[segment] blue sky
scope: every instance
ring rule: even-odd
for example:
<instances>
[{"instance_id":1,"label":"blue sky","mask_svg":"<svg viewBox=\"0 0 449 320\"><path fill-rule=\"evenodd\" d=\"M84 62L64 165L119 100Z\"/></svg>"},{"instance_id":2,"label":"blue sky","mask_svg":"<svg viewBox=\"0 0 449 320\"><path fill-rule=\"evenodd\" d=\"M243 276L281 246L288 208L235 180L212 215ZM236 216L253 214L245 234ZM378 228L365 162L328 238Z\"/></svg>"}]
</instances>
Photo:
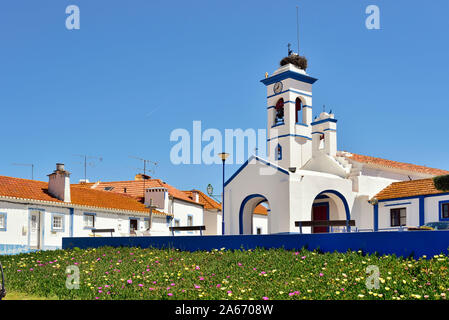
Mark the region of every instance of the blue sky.
<instances>
[{"instance_id":1,"label":"blue sky","mask_svg":"<svg viewBox=\"0 0 449 320\"><path fill-rule=\"evenodd\" d=\"M301 52L309 59L308 73L319 79L314 86L313 115L320 113L323 104L332 109L338 120L338 146L342 150L449 170L448 126L449 44L447 40L449 3L445 0L417 1L344 0L340 1L309 0L297 1L109 1L101 0L17 1L7 0L0 3L0 118L1 142L0 175L30 178L29 168L11 165L15 163L35 163L35 179L45 180L57 162L63 162L72 174L72 183L84 177L81 159L74 154L85 154L104 158L87 169L90 181L131 180L141 164L128 156L137 156L160 162L155 175L181 189L199 188L204 190L210 182L219 193L221 186L221 165L171 165L169 155L173 142L168 141L171 131L177 128L191 129L193 120L201 120L203 129L266 128L265 87L259 82L266 72L272 73L286 54L288 41L296 48L296 5L300 6ZM81 30L65 29L65 8L72 4L79 6L81 13ZM365 8L372 3L380 7L381 30L367 30ZM237 168L237 164L227 167L228 178Z\"/></svg>"}]
</instances>

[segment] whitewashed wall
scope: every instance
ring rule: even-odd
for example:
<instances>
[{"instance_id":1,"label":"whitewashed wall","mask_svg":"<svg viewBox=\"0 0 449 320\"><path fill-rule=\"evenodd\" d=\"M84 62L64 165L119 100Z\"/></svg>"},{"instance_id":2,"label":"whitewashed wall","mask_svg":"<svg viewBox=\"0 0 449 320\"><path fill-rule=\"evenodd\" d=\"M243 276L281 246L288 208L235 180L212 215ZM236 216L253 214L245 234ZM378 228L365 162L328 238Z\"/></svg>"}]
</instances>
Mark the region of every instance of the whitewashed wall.
<instances>
[{"instance_id":1,"label":"whitewashed wall","mask_svg":"<svg viewBox=\"0 0 449 320\"><path fill-rule=\"evenodd\" d=\"M429 197L425 198L425 223L430 222L435 222L440 220L439 213L439 202L442 201L449 201L449 195L445 195L443 196L439 196Z\"/></svg>"},{"instance_id":2,"label":"whitewashed wall","mask_svg":"<svg viewBox=\"0 0 449 320\"><path fill-rule=\"evenodd\" d=\"M261 230L261 234L268 234L268 215L265 215L253 214L253 234L257 234L257 229L260 228Z\"/></svg>"},{"instance_id":3,"label":"whitewashed wall","mask_svg":"<svg viewBox=\"0 0 449 320\"><path fill-rule=\"evenodd\" d=\"M192 226L204 225L203 216L203 207L202 205L180 200L175 198L173 202L172 211L173 209L173 218L172 225L174 225L176 219L178 220L180 226L187 226L188 222L188 217L190 214L193 218ZM177 232L176 235L200 235L199 231L183 231L181 232Z\"/></svg>"},{"instance_id":4,"label":"whitewashed wall","mask_svg":"<svg viewBox=\"0 0 449 320\"><path fill-rule=\"evenodd\" d=\"M0 213L6 213L6 231L0 231L0 254L7 253L16 253L29 250L30 246L30 212L39 211L41 216L41 228L40 233L42 249L52 249L61 248L62 244L62 237L70 237L71 223L70 209L68 208L37 204L23 204L0 201ZM130 225L130 217L138 219L138 230L145 230L145 219L148 215L138 213L124 214L86 209L87 210L75 209L73 216L73 237L87 237L93 235L91 229L85 228L84 221L84 213L95 213L95 228L100 229L116 229L112 236L118 236L129 235ZM168 235L169 233L166 216L153 215L153 231L159 235ZM60 214L63 218L63 230L52 230L52 214ZM110 236L110 232L106 234L100 234L97 236Z\"/></svg>"},{"instance_id":5,"label":"whitewashed wall","mask_svg":"<svg viewBox=\"0 0 449 320\"><path fill-rule=\"evenodd\" d=\"M222 220L218 221L218 211L206 210L204 210L204 214L203 221L206 228L205 232L203 233L206 235L217 235L219 230L220 234L221 234L221 227L218 226L220 225L221 226L221 221ZM221 219L221 215L220 214L220 219Z\"/></svg>"},{"instance_id":6,"label":"whitewashed wall","mask_svg":"<svg viewBox=\"0 0 449 320\"><path fill-rule=\"evenodd\" d=\"M409 199L388 201L379 203L378 214L378 229L388 229L390 228L397 229L397 227L391 227L391 215L390 210L397 208L406 208L406 226L419 226L419 199Z\"/></svg>"}]
</instances>

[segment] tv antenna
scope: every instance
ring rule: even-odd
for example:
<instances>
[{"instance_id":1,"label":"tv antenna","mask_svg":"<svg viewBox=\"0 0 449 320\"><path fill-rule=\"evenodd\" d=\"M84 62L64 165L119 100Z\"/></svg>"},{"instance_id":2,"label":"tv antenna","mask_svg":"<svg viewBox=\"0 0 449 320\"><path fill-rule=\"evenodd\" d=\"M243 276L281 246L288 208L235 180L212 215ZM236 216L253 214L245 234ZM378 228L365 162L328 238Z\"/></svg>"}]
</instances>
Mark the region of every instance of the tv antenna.
<instances>
[{"instance_id":1,"label":"tv antenna","mask_svg":"<svg viewBox=\"0 0 449 320\"><path fill-rule=\"evenodd\" d=\"M26 164L18 163L14 163L11 165L18 166L24 166L31 167L31 180L34 180L34 164Z\"/></svg>"},{"instance_id":2,"label":"tv antenna","mask_svg":"<svg viewBox=\"0 0 449 320\"><path fill-rule=\"evenodd\" d=\"M158 165L158 163L151 160L145 159L138 157L132 156L128 156L131 158L142 161L143 163L143 173L145 177L147 171L155 173L155 169L152 170L148 169L147 170L147 165L151 165L151 164L155 167L159 166ZM147 180L144 176L143 179L143 196L145 197L146 184L146 180ZM137 169L141 170L140 168Z\"/></svg>"},{"instance_id":3,"label":"tv antenna","mask_svg":"<svg viewBox=\"0 0 449 320\"><path fill-rule=\"evenodd\" d=\"M146 173L146 171L153 172L154 175L155 173L155 167L159 166L158 165L158 163L151 160L145 159L138 157L132 156L128 156L131 158L139 160L143 162L143 170L145 175ZM147 165L152 165L154 166L153 170L147 169Z\"/></svg>"},{"instance_id":4,"label":"tv antenna","mask_svg":"<svg viewBox=\"0 0 449 320\"><path fill-rule=\"evenodd\" d=\"M88 156L89 155L74 154L73 156L75 156L83 158L84 170L84 182L87 182L87 166L94 167L95 165L96 164L92 161L88 162L89 159L95 160L99 160L100 162L104 161L102 157Z\"/></svg>"}]
</instances>

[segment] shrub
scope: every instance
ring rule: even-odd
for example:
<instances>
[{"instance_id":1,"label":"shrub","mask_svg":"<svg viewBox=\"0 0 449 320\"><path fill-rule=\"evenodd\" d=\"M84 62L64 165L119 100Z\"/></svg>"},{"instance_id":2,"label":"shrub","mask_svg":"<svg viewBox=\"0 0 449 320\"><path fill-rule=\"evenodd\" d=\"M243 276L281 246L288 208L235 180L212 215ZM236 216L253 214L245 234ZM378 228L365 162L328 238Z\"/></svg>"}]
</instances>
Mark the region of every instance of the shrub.
<instances>
[{"instance_id":1,"label":"shrub","mask_svg":"<svg viewBox=\"0 0 449 320\"><path fill-rule=\"evenodd\" d=\"M283 58L280 62L280 66L282 66L286 65L290 63L294 65L303 70L306 70L307 68L307 60L305 57L294 54L293 54Z\"/></svg>"},{"instance_id":2,"label":"shrub","mask_svg":"<svg viewBox=\"0 0 449 320\"><path fill-rule=\"evenodd\" d=\"M443 176L438 176L433 178L433 181L436 189L438 190L445 191L449 191L449 175L441 175Z\"/></svg>"}]
</instances>

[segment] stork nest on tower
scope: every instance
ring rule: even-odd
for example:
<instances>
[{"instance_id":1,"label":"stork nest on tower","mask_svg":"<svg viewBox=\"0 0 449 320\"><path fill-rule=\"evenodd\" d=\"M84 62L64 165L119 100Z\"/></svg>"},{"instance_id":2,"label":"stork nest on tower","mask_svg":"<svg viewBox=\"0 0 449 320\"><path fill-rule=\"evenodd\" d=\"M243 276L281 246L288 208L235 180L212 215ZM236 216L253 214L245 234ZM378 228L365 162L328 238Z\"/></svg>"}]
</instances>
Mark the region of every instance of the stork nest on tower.
<instances>
[{"instance_id":1,"label":"stork nest on tower","mask_svg":"<svg viewBox=\"0 0 449 320\"><path fill-rule=\"evenodd\" d=\"M304 56L300 56L296 54L292 54L284 58L280 61L280 66L283 66L288 64L292 64L305 71L307 68L307 60Z\"/></svg>"}]
</instances>

